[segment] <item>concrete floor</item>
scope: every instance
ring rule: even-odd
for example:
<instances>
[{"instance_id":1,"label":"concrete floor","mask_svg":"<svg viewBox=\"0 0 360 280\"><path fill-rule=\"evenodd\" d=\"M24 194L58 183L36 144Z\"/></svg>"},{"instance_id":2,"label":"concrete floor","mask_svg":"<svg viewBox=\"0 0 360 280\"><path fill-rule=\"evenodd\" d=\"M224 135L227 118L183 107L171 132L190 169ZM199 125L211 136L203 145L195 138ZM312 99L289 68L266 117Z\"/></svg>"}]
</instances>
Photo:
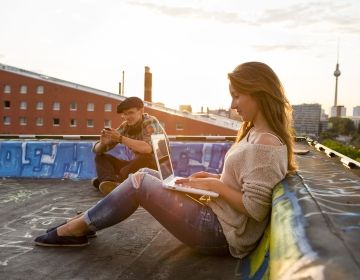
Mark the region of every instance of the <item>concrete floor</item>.
<instances>
[{"instance_id":1,"label":"concrete floor","mask_svg":"<svg viewBox=\"0 0 360 280\"><path fill-rule=\"evenodd\" d=\"M190 279L240 279L239 268L239 261L231 257L215 257L198 255L171 235L150 215L140 207L131 218L111 228L106 229L98 233L98 237L90 239L91 244L85 247L77 248L47 248L34 246L33 238L45 232L47 228L60 223L92 205L103 196L91 186L89 181L51 180L37 180L3 179L0 184L0 279Z\"/></svg>"}]
</instances>

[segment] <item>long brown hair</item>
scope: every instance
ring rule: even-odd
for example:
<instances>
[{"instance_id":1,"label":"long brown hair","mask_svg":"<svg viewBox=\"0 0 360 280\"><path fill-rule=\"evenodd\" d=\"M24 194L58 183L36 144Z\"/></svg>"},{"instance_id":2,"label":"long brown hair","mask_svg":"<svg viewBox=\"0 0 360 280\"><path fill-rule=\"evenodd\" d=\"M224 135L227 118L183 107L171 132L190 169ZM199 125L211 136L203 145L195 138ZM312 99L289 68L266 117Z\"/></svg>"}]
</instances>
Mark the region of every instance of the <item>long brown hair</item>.
<instances>
[{"instance_id":1,"label":"long brown hair","mask_svg":"<svg viewBox=\"0 0 360 280\"><path fill-rule=\"evenodd\" d=\"M273 132L276 133L287 147L288 159L288 172L296 171L297 167L294 156L294 130L292 126L292 108L285 94L282 84L273 70L266 64L258 62L247 62L236 67L233 72L228 74L231 85L235 92L243 94L251 95L257 103L260 110L266 119L268 124ZM237 142L244 138L245 136L254 125L251 121L244 121L238 133L237 138Z\"/></svg>"}]
</instances>

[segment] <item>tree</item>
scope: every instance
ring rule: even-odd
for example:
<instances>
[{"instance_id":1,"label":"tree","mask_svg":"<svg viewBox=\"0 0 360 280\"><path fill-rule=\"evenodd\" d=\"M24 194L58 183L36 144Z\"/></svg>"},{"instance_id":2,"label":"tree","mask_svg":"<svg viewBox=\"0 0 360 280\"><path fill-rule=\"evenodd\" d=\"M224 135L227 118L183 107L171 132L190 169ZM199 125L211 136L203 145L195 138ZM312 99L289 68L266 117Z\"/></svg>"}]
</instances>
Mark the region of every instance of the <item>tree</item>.
<instances>
[{"instance_id":1,"label":"tree","mask_svg":"<svg viewBox=\"0 0 360 280\"><path fill-rule=\"evenodd\" d=\"M350 119L347 118L333 117L329 119L329 123L331 124L330 132L337 134L346 135L350 135L356 133L356 130L354 122Z\"/></svg>"}]
</instances>

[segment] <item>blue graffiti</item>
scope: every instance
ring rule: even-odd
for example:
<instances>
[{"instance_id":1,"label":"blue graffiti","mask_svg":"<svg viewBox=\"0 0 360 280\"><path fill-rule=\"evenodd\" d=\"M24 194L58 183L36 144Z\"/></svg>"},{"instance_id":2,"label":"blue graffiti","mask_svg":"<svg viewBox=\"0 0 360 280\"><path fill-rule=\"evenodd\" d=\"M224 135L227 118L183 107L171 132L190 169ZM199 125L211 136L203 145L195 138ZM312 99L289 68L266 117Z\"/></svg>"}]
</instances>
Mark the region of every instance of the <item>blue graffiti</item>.
<instances>
[{"instance_id":1,"label":"blue graffiti","mask_svg":"<svg viewBox=\"0 0 360 280\"><path fill-rule=\"evenodd\" d=\"M96 175L94 160L94 154L92 148L94 141L12 141L0 141L0 177L48 178L90 179ZM199 171L205 171L217 173L221 172L223 168L223 159L227 151L230 147L232 143L199 143L177 142L171 142L170 145L175 174L179 176L188 176L193 173ZM134 154L126 147L122 145L118 145L108 153L118 158L129 160L133 158Z\"/></svg>"}]
</instances>

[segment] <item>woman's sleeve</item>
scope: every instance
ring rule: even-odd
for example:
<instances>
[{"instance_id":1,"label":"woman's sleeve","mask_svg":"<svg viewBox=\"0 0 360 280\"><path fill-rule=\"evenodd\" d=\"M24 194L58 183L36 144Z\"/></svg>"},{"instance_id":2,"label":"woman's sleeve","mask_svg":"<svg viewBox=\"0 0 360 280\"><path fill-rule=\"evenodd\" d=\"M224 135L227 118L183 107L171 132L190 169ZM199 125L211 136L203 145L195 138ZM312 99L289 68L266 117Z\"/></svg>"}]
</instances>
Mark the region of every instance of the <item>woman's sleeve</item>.
<instances>
[{"instance_id":1,"label":"woman's sleeve","mask_svg":"<svg viewBox=\"0 0 360 280\"><path fill-rule=\"evenodd\" d=\"M255 168L243 177L242 189L243 191L243 202L244 206L251 217L257 221L260 222L266 218L270 211L271 206L272 202L272 191L274 186L282 179L280 174L274 170L277 170L270 164Z\"/></svg>"}]
</instances>

